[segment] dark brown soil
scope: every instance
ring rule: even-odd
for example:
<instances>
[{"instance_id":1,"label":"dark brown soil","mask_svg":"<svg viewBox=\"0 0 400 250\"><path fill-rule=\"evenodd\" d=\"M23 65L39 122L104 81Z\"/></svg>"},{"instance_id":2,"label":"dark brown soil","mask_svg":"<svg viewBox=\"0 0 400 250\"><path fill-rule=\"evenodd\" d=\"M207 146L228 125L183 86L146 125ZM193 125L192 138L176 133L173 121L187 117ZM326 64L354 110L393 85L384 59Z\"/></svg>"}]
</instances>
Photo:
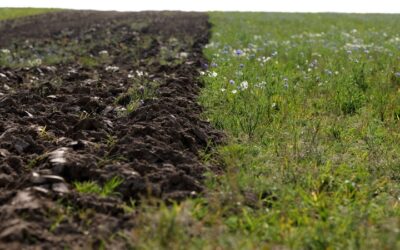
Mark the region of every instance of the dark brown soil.
<instances>
[{"instance_id":1,"label":"dark brown soil","mask_svg":"<svg viewBox=\"0 0 400 250\"><path fill-rule=\"evenodd\" d=\"M206 122L200 119L201 108L196 101L199 90L198 72L205 61L202 55L202 46L208 42L209 26L207 15L196 13L156 12L130 13L75 11L67 11L42 15L0 23L0 87L0 221L0 249L31 249L98 248L100 243L109 243L111 236L135 227L135 213L129 213L122 208L132 200L139 201L144 197L157 197L161 199L179 201L190 196L195 196L202 192L205 171L210 168L201 162L198 154L221 140L221 135ZM122 181L111 196L77 192L74 183L92 181L101 186L118 176ZM124 242L112 243L113 248L125 248Z\"/></svg>"}]
</instances>

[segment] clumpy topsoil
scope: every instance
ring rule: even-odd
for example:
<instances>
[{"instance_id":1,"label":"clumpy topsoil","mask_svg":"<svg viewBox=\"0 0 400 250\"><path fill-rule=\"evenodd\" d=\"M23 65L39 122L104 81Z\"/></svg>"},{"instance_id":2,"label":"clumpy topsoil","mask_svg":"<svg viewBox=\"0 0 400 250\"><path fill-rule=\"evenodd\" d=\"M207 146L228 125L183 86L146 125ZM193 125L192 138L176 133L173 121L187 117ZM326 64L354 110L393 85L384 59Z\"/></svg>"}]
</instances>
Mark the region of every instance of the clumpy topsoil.
<instances>
[{"instance_id":1,"label":"clumpy topsoil","mask_svg":"<svg viewBox=\"0 0 400 250\"><path fill-rule=\"evenodd\" d=\"M207 150L209 146L221 141L221 134L200 118L202 110L196 101L201 85L198 76L206 62L202 55L202 47L208 42L210 25L206 14L194 13L156 12L127 13L83 11L65 11L0 22L0 245L0 249L54 249L95 247L118 232L127 232L135 227L135 213L124 210L123 205L135 201L139 202L144 197L156 197L166 201L177 201L203 193L204 172L211 168L200 161L200 153ZM114 177L123 181L110 195L104 196L76 191L75 184L90 181L102 186ZM111 248L125 248L121 242Z\"/></svg>"}]
</instances>

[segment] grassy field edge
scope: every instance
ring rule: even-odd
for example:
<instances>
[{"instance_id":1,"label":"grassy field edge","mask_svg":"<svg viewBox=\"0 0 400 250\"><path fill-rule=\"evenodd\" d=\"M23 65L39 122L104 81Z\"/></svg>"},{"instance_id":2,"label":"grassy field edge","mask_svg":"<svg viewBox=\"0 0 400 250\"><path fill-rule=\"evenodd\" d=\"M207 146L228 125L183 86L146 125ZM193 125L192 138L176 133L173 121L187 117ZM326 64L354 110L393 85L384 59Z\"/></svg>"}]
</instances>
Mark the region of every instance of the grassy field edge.
<instances>
[{"instance_id":1,"label":"grassy field edge","mask_svg":"<svg viewBox=\"0 0 400 250\"><path fill-rule=\"evenodd\" d=\"M0 8L0 21L2 20L18 18L26 16L29 16L41 14L49 12L60 11L60 9L48 8Z\"/></svg>"}]
</instances>

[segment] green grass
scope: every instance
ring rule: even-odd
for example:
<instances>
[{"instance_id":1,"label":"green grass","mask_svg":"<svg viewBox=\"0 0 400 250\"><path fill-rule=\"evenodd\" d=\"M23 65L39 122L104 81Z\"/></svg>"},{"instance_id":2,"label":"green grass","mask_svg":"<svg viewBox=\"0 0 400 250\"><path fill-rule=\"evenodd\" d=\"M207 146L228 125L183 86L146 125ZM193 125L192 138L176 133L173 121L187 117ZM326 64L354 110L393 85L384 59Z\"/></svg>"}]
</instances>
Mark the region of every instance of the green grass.
<instances>
[{"instance_id":1,"label":"green grass","mask_svg":"<svg viewBox=\"0 0 400 250\"><path fill-rule=\"evenodd\" d=\"M113 195L117 195L120 194L115 191L117 187L121 185L123 181L124 180L118 177L114 177L109 180L101 187L100 185L93 181L78 182L74 182L74 186L77 191L81 193L96 194L104 197Z\"/></svg>"},{"instance_id":2,"label":"green grass","mask_svg":"<svg viewBox=\"0 0 400 250\"><path fill-rule=\"evenodd\" d=\"M138 249L375 249L400 249L400 243L400 72L400 35L397 28L400 24L400 15L281 14L243 13L211 13L213 37L205 52L213 66L203 73L206 86L200 99L206 110L205 117L229 135L228 144L218 148L215 153L226 168L226 174L218 176L211 174L208 179L209 192L205 198L187 201L179 205L157 209L143 209L141 227L133 231Z\"/></svg>"},{"instance_id":3,"label":"green grass","mask_svg":"<svg viewBox=\"0 0 400 250\"><path fill-rule=\"evenodd\" d=\"M33 8L0 8L0 20L11 19L25 16L29 16L34 15L41 14L43 13L56 11L57 9L34 8Z\"/></svg>"}]
</instances>

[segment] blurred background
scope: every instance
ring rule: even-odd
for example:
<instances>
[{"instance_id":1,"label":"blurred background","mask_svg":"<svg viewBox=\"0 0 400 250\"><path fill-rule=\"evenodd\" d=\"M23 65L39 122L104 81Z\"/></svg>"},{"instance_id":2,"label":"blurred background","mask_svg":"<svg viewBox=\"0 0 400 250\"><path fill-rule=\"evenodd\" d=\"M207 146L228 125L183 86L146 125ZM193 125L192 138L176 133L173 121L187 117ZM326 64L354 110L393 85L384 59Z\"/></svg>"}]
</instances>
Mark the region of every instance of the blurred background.
<instances>
[{"instance_id":1,"label":"blurred background","mask_svg":"<svg viewBox=\"0 0 400 250\"><path fill-rule=\"evenodd\" d=\"M194 11L252 11L275 12L325 12L368 13L400 13L400 1L396 0L368 0L364 1L358 0L304 0L300 1L296 0L249 0L243 1L221 0L123 0L101 1L67 0L68 1L46 0L0 0L0 7L43 7L56 8L79 9L107 10L128 11L157 10L171 10Z\"/></svg>"}]
</instances>

